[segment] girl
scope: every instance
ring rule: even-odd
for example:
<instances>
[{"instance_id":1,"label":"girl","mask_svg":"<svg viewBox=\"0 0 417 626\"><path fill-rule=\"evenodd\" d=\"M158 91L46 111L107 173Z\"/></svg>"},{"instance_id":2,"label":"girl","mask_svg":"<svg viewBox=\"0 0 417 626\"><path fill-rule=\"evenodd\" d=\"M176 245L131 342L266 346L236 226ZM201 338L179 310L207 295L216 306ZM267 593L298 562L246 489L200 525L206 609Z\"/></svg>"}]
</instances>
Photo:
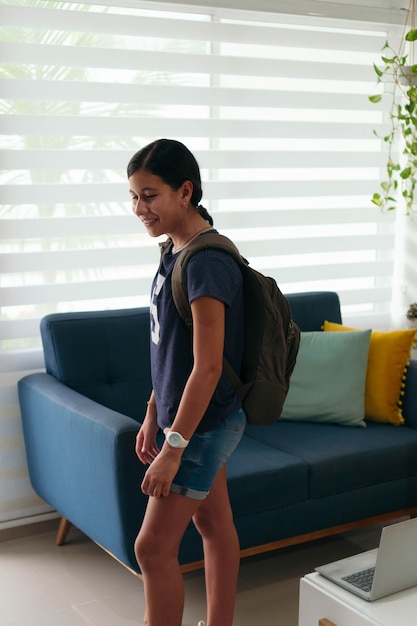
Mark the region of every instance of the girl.
<instances>
[{"instance_id":1,"label":"girl","mask_svg":"<svg viewBox=\"0 0 417 626\"><path fill-rule=\"evenodd\" d=\"M228 495L225 462L239 442L245 426L246 418L234 387L222 370L223 353L238 372L240 368L243 344L243 293L241 272L235 261L225 252L213 249L204 250L193 256L186 268L187 289L193 317L193 334L189 332L176 310L172 297L171 272L178 255L193 239L213 230L211 217L199 203L202 196L200 172L196 159L181 142L160 138L133 155L127 169L133 210L151 237L167 234L170 242L153 282L151 300L151 371L153 388L143 422L137 436L136 452L142 463L149 465L141 486L143 493L150 496L142 525L135 543L135 553L143 575L149 626L181 626L184 601L183 579L178 561L179 544L191 518L203 540L207 603L207 626L232 626L239 564L239 546ZM166 435L160 450L155 439L160 428Z\"/></svg>"}]
</instances>

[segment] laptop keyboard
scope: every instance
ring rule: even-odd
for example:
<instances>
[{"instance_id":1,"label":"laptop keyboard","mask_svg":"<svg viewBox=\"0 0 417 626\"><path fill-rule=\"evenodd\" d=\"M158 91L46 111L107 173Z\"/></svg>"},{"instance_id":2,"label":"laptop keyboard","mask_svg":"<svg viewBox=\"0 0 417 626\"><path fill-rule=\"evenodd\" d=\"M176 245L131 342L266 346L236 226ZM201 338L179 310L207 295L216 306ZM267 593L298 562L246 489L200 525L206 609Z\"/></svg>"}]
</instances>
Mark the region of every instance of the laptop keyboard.
<instances>
[{"instance_id":1,"label":"laptop keyboard","mask_svg":"<svg viewBox=\"0 0 417 626\"><path fill-rule=\"evenodd\" d=\"M342 578L345 581L353 585L366 592L370 592L371 591L373 579L374 575L375 567L370 568Z\"/></svg>"}]
</instances>

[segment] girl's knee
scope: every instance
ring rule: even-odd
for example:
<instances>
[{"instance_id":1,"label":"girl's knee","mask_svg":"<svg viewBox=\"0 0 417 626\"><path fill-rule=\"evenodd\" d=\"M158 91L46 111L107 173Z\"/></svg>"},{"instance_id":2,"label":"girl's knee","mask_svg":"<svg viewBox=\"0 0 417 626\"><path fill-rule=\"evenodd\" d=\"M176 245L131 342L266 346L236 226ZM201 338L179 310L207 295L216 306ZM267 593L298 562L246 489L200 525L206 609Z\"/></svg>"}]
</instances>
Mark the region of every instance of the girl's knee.
<instances>
[{"instance_id":1,"label":"girl's knee","mask_svg":"<svg viewBox=\"0 0 417 626\"><path fill-rule=\"evenodd\" d=\"M142 570L146 570L150 568L155 561L157 557L158 551L158 547L153 540L152 536L148 536L143 533L139 532L134 545L134 550L136 559L139 565Z\"/></svg>"},{"instance_id":2,"label":"girl's knee","mask_svg":"<svg viewBox=\"0 0 417 626\"><path fill-rule=\"evenodd\" d=\"M158 570L161 568L161 564L165 564L172 561L177 561L178 553L178 548L171 545L167 537L165 541L161 536L150 533L140 531L135 541L134 546L135 557L140 567L143 572L150 572L154 569Z\"/></svg>"},{"instance_id":3,"label":"girl's knee","mask_svg":"<svg viewBox=\"0 0 417 626\"><path fill-rule=\"evenodd\" d=\"M197 511L193 518L194 525L202 537L209 537L214 536L219 533L224 534L228 527L234 526L231 510L224 510L221 515L215 515L210 511L206 511L203 507Z\"/></svg>"}]
</instances>

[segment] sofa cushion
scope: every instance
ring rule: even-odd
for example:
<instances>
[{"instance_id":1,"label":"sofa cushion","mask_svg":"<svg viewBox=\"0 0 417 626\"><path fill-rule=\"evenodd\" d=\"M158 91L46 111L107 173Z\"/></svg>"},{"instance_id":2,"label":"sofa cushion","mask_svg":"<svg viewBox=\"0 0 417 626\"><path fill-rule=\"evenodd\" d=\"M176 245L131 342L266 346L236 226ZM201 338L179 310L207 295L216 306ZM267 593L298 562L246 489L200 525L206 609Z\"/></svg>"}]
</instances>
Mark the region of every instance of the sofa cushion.
<instances>
[{"instance_id":1,"label":"sofa cushion","mask_svg":"<svg viewBox=\"0 0 417 626\"><path fill-rule=\"evenodd\" d=\"M245 434L265 444L283 451L298 458L309 466L309 497L314 499L362 488L367 486L417 475L417 430L406 427L398 428L388 424L369 423L367 428L351 428L338 425L278 422L271 426L265 427L247 426Z\"/></svg>"},{"instance_id":2,"label":"sofa cushion","mask_svg":"<svg viewBox=\"0 0 417 626\"><path fill-rule=\"evenodd\" d=\"M302 332L299 352L296 363L290 382L289 392L282 411L282 419L309 421L329 422L355 426L365 426L365 387L369 345L371 330L343 333Z\"/></svg>"},{"instance_id":3,"label":"sofa cushion","mask_svg":"<svg viewBox=\"0 0 417 626\"><path fill-rule=\"evenodd\" d=\"M302 331L316 331L321 330L324 318L338 323L342 323L339 295L335 292L321 291L319 292L306 292L289 294L285 294L290 306L293 317L295 321Z\"/></svg>"},{"instance_id":4,"label":"sofa cushion","mask_svg":"<svg viewBox=\"0 0 417 626\"><path fill-rule=\"evenodd\" d=\"M109 408L139 420L143 419L151 389L149 344L150 326L148 308L108 311L53 314L44 317L41 322L41 332L45 362L47 372L74 390Z\"/></svg>"},{"instance_id":5,"label":"sofa cushion","mask_svg":"<svg viewBox=\"0 0 417 626\"><path fill-rule=\"evenodd\" d=\"M284 506L305 500L308 496L308 467L305 462L285 452L271 447L244 435L240 443L227 462L227 473L229 493L234 515L248 514L268 509Z\"/></svg>"},{"instance_id":6,"label":"sofa cushion","mask_svg":"<svg viewBox=\"0 0 417 626\"><path fill-rule=\"evenodd\" d=\"M404 423L400 403L407 367L411 354L411 350L414 343L416 332L414 328L409 330L377 331L372 331L370 343L365 394L365 411L366 419L379 422L387 422L398 425ZM323 331L353 331L357 329L326 321L323 326Z\"/></svg>"}]
</instances>

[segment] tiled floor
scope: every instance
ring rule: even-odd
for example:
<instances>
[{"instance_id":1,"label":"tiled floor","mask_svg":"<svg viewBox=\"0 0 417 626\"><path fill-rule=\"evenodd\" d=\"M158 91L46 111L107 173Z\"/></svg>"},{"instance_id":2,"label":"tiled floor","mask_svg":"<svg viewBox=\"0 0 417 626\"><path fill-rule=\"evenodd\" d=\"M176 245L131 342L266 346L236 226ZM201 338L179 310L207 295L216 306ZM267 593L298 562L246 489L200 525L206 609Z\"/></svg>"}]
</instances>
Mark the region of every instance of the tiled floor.
<instances>
[{"instance_id":1,"label":"tiled floor","mask_svg":"<svg viewBox=\"0 0 417 626\"><path fill-rule=\"evenodd\" d=\"M29 527L0 532L0 626L141 626L145 607L142 583L76 529L71 529L67 545L56 548L54 541L56 522L49 522ZM238 590L235 626L297 626L299 579L317 565L377 546L381 527L374 527L286 549L270 554L242 560ZM205 618L204 580L202 571L186 574L186 605L183 626L196 626L198 620Z\"/></svg>"}]
</instances>

